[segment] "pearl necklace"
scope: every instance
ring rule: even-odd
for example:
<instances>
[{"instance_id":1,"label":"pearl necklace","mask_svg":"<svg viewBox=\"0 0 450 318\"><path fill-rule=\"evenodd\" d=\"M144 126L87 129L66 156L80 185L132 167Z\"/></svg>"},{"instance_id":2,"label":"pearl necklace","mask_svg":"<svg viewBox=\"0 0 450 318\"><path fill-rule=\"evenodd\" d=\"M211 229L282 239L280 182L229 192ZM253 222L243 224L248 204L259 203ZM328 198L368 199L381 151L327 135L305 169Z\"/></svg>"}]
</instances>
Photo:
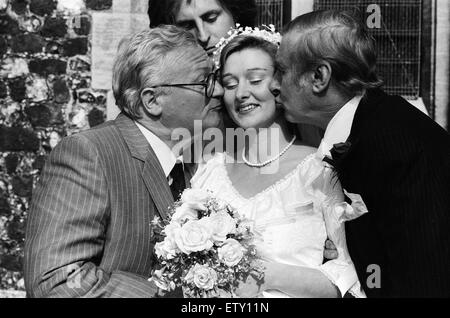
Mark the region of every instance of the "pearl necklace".
<instances>
[{"instance_id":1,"label":"pearl necklace","mask_svg":"<svg viewBox=\"0 0 450 318\"><path fill-rule=\"evenodd\" d=\"M288 150L294 143L297 138L297 137L295 134L294 136L290 142L278 155L271 159L265 161L261 163L252 163L248 161L245 157L245 146L242 153L242 158L245 164L251 167L255 167L259 168L264 167L277 160L288 151Z\"/></svg>"}]
</instances>

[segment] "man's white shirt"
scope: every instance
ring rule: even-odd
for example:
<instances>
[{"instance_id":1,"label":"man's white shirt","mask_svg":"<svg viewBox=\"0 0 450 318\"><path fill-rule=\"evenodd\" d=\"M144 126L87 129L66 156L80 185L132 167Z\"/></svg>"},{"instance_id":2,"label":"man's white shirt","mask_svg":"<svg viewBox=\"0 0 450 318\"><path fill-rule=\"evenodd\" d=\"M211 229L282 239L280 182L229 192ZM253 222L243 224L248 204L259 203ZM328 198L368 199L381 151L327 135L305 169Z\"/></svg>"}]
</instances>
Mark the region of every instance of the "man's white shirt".
<instances>
[{"instance_id":1,"label":"man's white shirt","mask_svg":"<svg viewBox=\"0 0 450 318\"><path fill-rule=\"evenodd\" d=\"M321 143L317 152L318 156L322 159L326 156L331 157L330 151L334 144L346 142L350 135L353 122L356 111L362 99L363 95L357 95L348 102L337 112L328 125ZM352 202L351 205L345 203L343 213L340 217L335 209L335 214L331 220L335 220L339 219L338 223L349 221L355 219L368 212L368 210L362 198L359 194L350 193L342 189L346 196L350 198ZM341 294L348 290L354 297L366 297L364 292L358 279L351 275L356 275L354 268L350 273L352 274L344 275L340 284L343 284L338 288L341 290ZM356 280L356 282L351 286L347 285ZM338 204L336 207L342 207L342 204ZM329 221L328 224L331 224L336 221Z\"/></svg>"},{"instance_id":2,"label":"man's white shirt","mask_svg":"<svg viewBox=\"0 0 450 318\"><path fill-rule=\"evenodd\" d=\"M324 155L330 155L330 151L334 144L346 142L350 134L355 114L358 107L364 95L356 95L339 110L332 119L329 123L327 127L323 138L321 144L319 148Z\"/></svg>"},{"instance_id":3,"label":"man's white shirt","mask_svg":"<svg viewBox=\"0 0 450 318\"><path fill-rule=\"evenodd\" d=\"M146 139L149 143L155 153L162 168L165 174L168 179L169 185L173 182L169 176L169 175L173 168L177 162L183 162L182 157L177 158L168 146L162 140L149 130L137 122L135 122L137 126L140 130Z\"/></svg>"}]
</instances>

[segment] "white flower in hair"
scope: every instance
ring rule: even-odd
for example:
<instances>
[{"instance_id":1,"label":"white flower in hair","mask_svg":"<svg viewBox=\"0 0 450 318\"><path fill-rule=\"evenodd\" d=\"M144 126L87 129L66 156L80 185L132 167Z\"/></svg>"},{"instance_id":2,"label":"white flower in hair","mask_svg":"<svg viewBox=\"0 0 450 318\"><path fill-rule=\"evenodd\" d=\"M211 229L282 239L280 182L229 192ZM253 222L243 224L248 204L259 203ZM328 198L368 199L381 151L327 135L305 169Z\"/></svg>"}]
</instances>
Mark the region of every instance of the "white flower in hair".
<instances>
[{"instance_id":1,"label":"white flower in hair","mask_svg":"<svg viewBox=\"0 0 450 318\"><path fill-rule=\"evenodd\" d=\"M220 56L225 46L233 39L238 36L250 36L260 38L276 45L279 47L282 37L280 33L276 31L274 24L267 25L263 25L261 29L257 27L253 28L249 27L242 28L240 24L236 24L236 27L231 29L228 33L228 37L224 37L215 45L216 49L213 54L213 59L215 63L217 68L220 68Z\"/></svg>"}]
</instances>

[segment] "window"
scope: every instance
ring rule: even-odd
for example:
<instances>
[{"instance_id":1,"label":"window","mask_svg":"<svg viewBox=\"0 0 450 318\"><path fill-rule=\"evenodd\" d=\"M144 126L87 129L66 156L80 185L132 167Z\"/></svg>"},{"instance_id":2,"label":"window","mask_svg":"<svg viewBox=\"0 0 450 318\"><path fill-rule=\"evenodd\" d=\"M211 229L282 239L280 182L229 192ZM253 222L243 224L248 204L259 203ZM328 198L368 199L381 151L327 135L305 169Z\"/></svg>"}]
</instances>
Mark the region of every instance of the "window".
<instances>
[{"instance_id":1,"label":"window","mask_svg":"<svg viewBox=\"0 0 450 318\"><path fill-rule=\"evenodd\" d=\"M257 25L264 25L274 24L277 30L281 31L283 26L291 20L291 1L283 0L257 0L258 12Z\"/></svg>"},{"instance_id":2,"label":"window","mask_svg":"<svg viewBox=\"0 0 450 318\"><path fill-rule=\"evenodd\" d=\"M381 12L379 27L373 26L369 27L369 31L373 36L377 44L378 56L378 72L385 82L385 89L388 93L400 95L410 99L417 99L420 95L420 83L422 12L422 0L379 0L375 2ZM358 8L362 14L362 18L365 24L374 11L367 12L370 5L374 4L374 0L316 0L314 4L314 10L327 9L351 9Z\"/></svg>"},{"instance_id":3,"label":"window","mask_svg":"<svg viewBox=\"0 0 450 318\"><path fill-rule=\"evenodd\" d=\"M378 72L385 82L385 91L391 94L397 94L409 99L415 99L422 98L431 117L435 118L434 91L434 54L433 27L432 23L433 15L432 1L414 0L379 0L375 2L371 0L314 0L314 10L327 9L352 9L357 8L364 14L362 17L365 23L373 11L367 12L369 5L377 4L381 11L381 28L369 28L377 43L378 57Z\"/></svg>"}]
</instances>

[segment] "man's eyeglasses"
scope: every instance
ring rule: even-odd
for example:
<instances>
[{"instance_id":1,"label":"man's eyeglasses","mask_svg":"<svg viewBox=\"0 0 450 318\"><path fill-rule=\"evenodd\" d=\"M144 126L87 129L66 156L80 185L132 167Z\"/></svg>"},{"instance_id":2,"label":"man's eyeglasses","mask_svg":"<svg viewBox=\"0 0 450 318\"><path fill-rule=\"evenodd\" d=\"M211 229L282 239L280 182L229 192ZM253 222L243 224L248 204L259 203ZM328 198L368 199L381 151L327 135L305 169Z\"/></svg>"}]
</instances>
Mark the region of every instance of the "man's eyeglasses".
<instances>
[{"instance_id":1,"label":"man's eyeglasses","mask_svg":"<svg viewBox=\"0 0 450 318\"><path fill-rule=\"evenodd\" d=\"M217 71L209 74L206 79L202 82L194 83L186 83L168 84L164 84L148 87L149 88L170 87L176 87L195 86L203 86L205 90L204 94L207 98L211 98L213 96L216 82L217 80L218 73Z\"/></svg>"}]
</instances>

